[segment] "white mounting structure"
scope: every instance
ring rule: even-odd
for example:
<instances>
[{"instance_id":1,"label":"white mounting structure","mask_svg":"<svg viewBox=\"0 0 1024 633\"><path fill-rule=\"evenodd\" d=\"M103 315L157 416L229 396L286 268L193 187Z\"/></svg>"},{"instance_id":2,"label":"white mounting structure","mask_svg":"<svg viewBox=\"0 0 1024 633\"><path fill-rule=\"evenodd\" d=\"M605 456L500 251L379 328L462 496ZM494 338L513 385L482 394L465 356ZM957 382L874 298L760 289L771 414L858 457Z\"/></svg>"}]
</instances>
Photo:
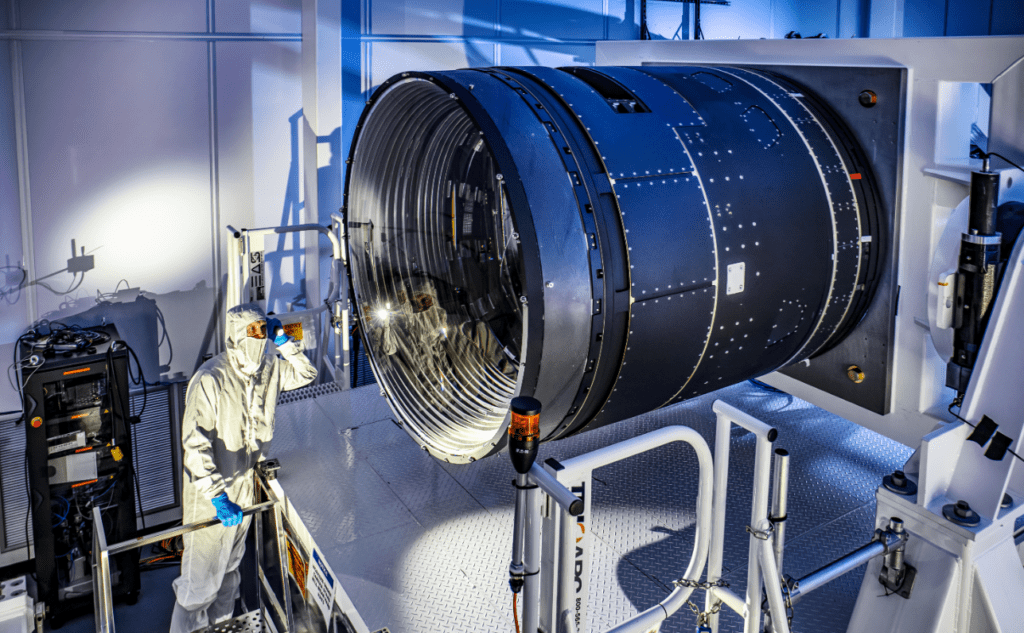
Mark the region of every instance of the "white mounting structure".
<instances>
[{"instance_id":1,"label":"white mounting structure","mask_svg":"<svg viewBox=\"0 0 1024 633\"><path fill-rule=\"evenodd\" d=\"M345 271L347 259L344 247L344 222L340 214L333 213L331 227L312 224L251 229L237 229L227 226L229 232L226 307L230 308L248 302L256 302L266 309L267 299L265 292L265 240L268 235L310 232L317 238L322 235L328 237L332 245L329 296L322 304L318 304L319 288L307 288L307 298L313 305L302 310L289 309L287 313L273 315L286 326L300 323L303 332L312 332L312 336L303 336L301 343L305 352L313 354L313 362L318 371L326 367L330 372L330 377L341 389L348 389L350 385L348 294L348 278ZM334 353L330 363L324 363L328 347L328 333L332 329L334 337Z\"/></svg>"},{"instance_id":2,"label":"white mounting structure","mask_svg":"<svg viewBox=\"0 0 1024 633\"><path fill-rule=\"evenodd\" d=\"M917 496L902 496L882 487L877 492L877 525L882 528L891 517L902 517L909 536L905 551L906 562L917 568L916 582L908 599L879 590L879 561L869 563L848 633L968 633L1021 631L1024 620L1024 534L1013 535L1014 521L1024 513L1024 467L1011 453L994 460L984 455L991 438L968 439L973 430L946 411L954 395L944 384L952 337L942 291L949 271L956 269L960 237L967 227L966 201L971 169L979 169L980 161L953 157L947 139L966 137L955 95L962 84L990 84L991 100L988 149L1024 165L1024 37L982 37L879 40L804 40L795 47L784 41L610 42L597 44L598 65L633 65L667 63L894 67L907 68L906 130L896 222L902 227L898 248L897 282L901 289L896 319L890 414L878 415L780 373L764 377L765 382L852 421L911 446L921 446L904 469L917 487ZM986 415L999 424L998 431L1011 439L1010 449L1020 455L1024 420L1024 335L1020 330L1024 304L1024 240L1019 239L1005 273L960 415L974 426ZM1024 201L1024 173L1014 168L1000 170L998 202ZM981 517L977 526L967 527L944 518L943 507L963 500Z\"/></svg>"},{"instance_id":3,"label":"white mounting structure","mask_svg":"<svg viewBox=\"0 0 1024 633\"><path fill-rule=\"evenodd\" d=\"M917 567L918 582L909 600L878 594L878 563L869 564L848 632L981 633L1019 631L1024 624L1024 535L1014 535L1015 520L1024 515L1024 464L1009 454L996 461L984 456L991 439L973 440L971 427L962 422L936 430L923 438L920 449L908 464L909 478L917 483L917 495L899 495L883 487L877 491L878 522L884 515L902 517L913 535L906 548L906 560ZM1024 374L1024 338L1019 329L1020 315L1024 315L1024 239L1018 239L1001 285L961 413L965 419L977 423L984 414L999 422L998 431L1016 440L1010 447L1020 455L1020 440L1024 419L1024 390L1020 379ZM980 516L977 527L958 525L944 518L943 508L963 500Z\"/></svg>"}]
</instances>

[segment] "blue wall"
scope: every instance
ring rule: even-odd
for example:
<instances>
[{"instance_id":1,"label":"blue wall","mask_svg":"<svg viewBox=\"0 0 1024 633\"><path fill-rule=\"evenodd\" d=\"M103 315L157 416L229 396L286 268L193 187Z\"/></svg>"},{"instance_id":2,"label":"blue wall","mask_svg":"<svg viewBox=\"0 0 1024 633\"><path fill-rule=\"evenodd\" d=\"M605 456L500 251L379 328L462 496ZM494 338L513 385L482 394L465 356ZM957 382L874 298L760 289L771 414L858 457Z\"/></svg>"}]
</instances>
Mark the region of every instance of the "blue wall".
<instances>
[{"instance_id":1,"label":"blue wall","mask_svg":"<svg viewBox=\"0 0 1024 633\"><path fill-rule=\"evenodd\" d=\"M396 73L409 70L437 70L496 65L537 65L554 66L592 64L595 56L595 41L613 39L637 39L639 35L639 0L342 0L342 54L343 130L341 148L347 153L354 128L367 98L374 88ZM678 11L678 3L651 3L672 5Z\"/></svg>"}]
</instances>

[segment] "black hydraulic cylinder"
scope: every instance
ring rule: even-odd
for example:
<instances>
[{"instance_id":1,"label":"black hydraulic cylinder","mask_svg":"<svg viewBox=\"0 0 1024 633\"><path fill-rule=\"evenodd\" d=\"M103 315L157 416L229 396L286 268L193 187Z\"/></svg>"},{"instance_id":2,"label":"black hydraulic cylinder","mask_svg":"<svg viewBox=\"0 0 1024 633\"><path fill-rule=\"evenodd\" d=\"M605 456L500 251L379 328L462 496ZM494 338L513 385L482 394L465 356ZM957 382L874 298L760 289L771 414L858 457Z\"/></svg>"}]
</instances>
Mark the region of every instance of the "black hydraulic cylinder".
<instances>
[{"instance_id":1,"label":"black hydraulic cylinder","mask_svg":"<svg viewBox=\"0 0 1024 633\"><path fill-rule=\"evenodd\" d=\"M997 230L997 202L999 178L995 172L972 172L968 233L963 234L959 260L954 315L954 354L947 366L946 385L958 391L958 400L965 394L980 348L1001 273L1001 237Z\"/></svg>"},{"instance_id":2,"label":"black hydraulic cylinder","mask_svg":"<svg viewBox=\"0 0 1024 633\"><path fill-rule=\"evenodd\" d=\"M997 220L996 205L998 196L999 178L998 173L983 171L972 172L971 183L969 214L969 232L981 235L992 235L996 233L996 226Z\"/></svg>"}]
</instances>

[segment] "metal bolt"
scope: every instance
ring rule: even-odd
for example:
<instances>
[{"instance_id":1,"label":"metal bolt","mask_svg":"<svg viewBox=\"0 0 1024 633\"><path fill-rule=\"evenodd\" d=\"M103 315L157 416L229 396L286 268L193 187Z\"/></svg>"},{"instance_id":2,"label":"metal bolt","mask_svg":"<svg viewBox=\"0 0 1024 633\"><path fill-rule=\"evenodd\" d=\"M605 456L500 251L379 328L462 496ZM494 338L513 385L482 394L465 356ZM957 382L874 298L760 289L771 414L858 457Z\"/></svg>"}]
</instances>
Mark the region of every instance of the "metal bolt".
<instances>
[{"instance_id":1,"label":"metal bolt","mask_svg":"<svg viewBox=\"0 0 1024 633\"><path fill-rule=\"evenodd\" d=\"M904 523L901 518L895 517L890 518L889 527L890 531L899 534L903 533L904 529Z\"/></svg>"},{"instance_id":2,"label":"metal bolt","mask_svg":"<svg viewBox=\"0 0 1024 633\"><path fill-rule=\"evenodd\" d=\"M873 107L877 104L878 100L877 94L870 90L864 90L859 94L858 99L859 103L864 107L869 108Z\"/></svg>"},{"instance_id":3,"label":"metal bolt","mask_svg":"<svg viewBox=\"0 0 1024 633\"><path fill-rule=\"evenodd\" d=\"M1004 494L1001 503L1001 508L1007 508L1011 507L1014 503L1013 498L1008 494Z\"/></svg>"},{"instance_id":4,"label":"metal bolt","mask_svg":"<svg viewBox=\"0 0 1024 633\"><path fill-rule=\"evenodd\" d=\"M550 281L546 283L546 287L548 288L552 288L554 287L554 283Z\"/></svg>"},{"instance_id":5,"label":"metal bolt","mask_svg":"<svg viewBox=\"0 0 1024 633\"><path fill-rule=\"evenodd\" d=\"M892 475L891 478L893 484L901 488L906 487L907 480L905 474L902 470L895 470Z\"/></svg>"},{"instance_id":6,"label":"metal bolt","mask_svg":"<svg viewBox=\"0 0 1024 633\"><path fill-rule=\"evenodd\" d=\"M962 518L966 518L970 517L974 513L970 507L969 503L963 500L959 500L955 505L955 511L956 515Z\"/></svg>"},{"instance_id":7,"label":"metal bolt","mask_svg":"<svg viewBox=\"0 0 1024 633\"><path fill-rule=\"evenodd\" d=\"M863 382L865 378L865 375L863 371L858 365L852 365L847 368L847 376L853 383L859 384Z\"/></svg>"},{"instance_id":8,"label":"metal bolt","mask_svg":"<svg viewBox=\"0 0 1024 633\"><path fill-rule=\"evenodd\" d=\"M522 296L520 297L520 301L522 304L526 304L527 302L527 298L526 296Z\"/></svg>"}]
</instances>

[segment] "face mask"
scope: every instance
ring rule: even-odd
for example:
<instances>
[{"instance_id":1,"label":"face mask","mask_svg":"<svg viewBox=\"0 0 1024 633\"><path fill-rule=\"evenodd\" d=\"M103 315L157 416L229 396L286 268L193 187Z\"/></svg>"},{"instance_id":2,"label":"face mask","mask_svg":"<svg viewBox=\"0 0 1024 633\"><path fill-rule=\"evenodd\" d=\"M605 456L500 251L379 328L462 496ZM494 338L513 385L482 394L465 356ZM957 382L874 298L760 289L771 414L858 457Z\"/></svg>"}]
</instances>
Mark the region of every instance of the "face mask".
<instances>
[{"instance_id":1,"label":"face mask","mask_svg":"<svg viewBox=\"0 0 1024 633\"><path fill-rule=\"evenodd\" d=\"M258 366L261 362L262 358L266 351L267 345L266 339L258 339L246 337L241 343L239 347L245 360L248 365Z\"/></svg>"}]
</instances>

